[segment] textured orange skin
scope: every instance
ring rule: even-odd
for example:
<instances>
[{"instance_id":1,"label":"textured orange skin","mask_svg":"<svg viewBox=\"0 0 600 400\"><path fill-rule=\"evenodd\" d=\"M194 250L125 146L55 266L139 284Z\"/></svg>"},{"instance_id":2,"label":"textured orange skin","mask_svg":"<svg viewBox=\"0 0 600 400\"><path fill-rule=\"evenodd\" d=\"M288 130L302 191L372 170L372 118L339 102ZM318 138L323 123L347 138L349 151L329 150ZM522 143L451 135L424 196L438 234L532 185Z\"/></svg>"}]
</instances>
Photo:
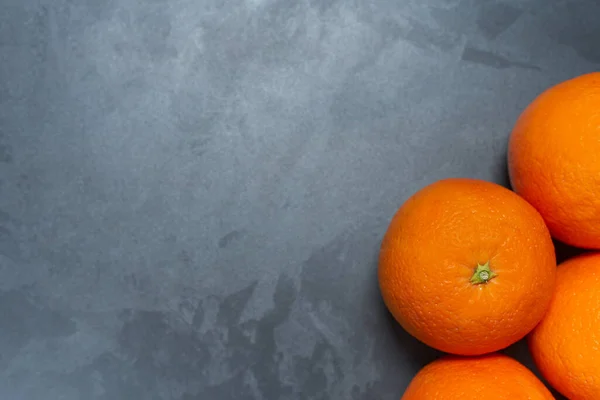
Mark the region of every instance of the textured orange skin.
<instances>
[{"instance_id":1,"label":"textured orange skin","mask_svg":"<svg viewBox=\"0 0 600 400\"><path fill-rule=\"evenodd\" d=\"M546 316L527 338L533 358L541 373L553 387L570 399L575 400L600 400L600 253L590 253L568 260L560 265L557 272L557 280L555 292Z\"/></svg>"},{"instance_id":2,"label":"textured orange skin","mask_svg":"<svg viewBox=\"0 0 600 400\"><path fill-rule=\"evenodd\" d=\"M524 366L515 360L507 356L499 354L490 354L472 358L462 358L455 356L447 356L437 360L424 367L411 381L401 400L536 400L550 400L554 398L550 392L538 378Z\"/></svg>"},{"instance_id":3,"label":"textured orange skin","mask_svg":"<svg viewBox=\"0 0 600 400\"><path fill-rule=\"evenodd\" d=\"M378 279L384 302L394 317L406 331L427 345L445 352L463 355L478 355L502 349L524 337L541 319L551 299L555 282L556 264L553 242L541 216L533 207L513 192L496 184L472 179L446 179L429 185L416 193L403 204L394 216L382 241L379 260ZM473 285L470 280L478 263L483 264L488 261L497 276L485 284Z\"/></svg>"},{"instance_id":4,"label":"textured orange skin","mask_svg":"<svg viewBox=\"0 0 600 400\"><path fill-rule=\"evenodd\" d=\"M528 201L541 213L554 237L566 243L583 248L600 248L600 198L598 191L600 184L600 73L590 73L561 83L544 91L525 109L518 119L510 137L508 156L509 173L513 189Z\"/></svg>"}]
</instances>

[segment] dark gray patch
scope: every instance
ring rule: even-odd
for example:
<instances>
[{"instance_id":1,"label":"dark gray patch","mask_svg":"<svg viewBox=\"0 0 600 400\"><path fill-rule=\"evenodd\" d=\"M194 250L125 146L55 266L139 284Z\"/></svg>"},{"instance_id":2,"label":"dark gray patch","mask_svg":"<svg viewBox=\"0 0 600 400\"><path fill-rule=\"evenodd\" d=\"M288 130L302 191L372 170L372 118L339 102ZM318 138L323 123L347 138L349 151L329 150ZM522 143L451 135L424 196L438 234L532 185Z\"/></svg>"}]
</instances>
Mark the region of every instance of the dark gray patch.
<instances>
[{"instance_id":1,"label":"dark gray patch","mask_svg":"<svg viewBox=\"0 0 600 400\"><path fill-rule=\"evenodd\" d=\"M380 53L388 49L400 40L406 41L422 49L448 51L457 45L457 36L451 33L442 31L422 23L413 19L399 22L395 19L388 16L387 14L383 16L368 11L360 14L361 19L367 23L379 34L379 38L372 42L366 50L370 53L362 58L352 69L354 73L358 72L371 65L377 60Z\"/></svg>"},{"instance_id":2,"label":"dark gray patch","mask_svg":"<svg viewBox=\"0 0 600 400\"><path fill-rule=\"evenodd\" d=\"M38 35L45 31L44 19L47 15L47 7L43 6L31 7L27 7L23 6L22 2L15 2L14 6L6 2L2 2L2 13L0 13L0 46L6 45L11 46L25 46L33 51L38 49L38 46L45 44L46 39ZM0 97L0 101L4 100L4 97ZM5 58L2 63L6 62Z\"/></svg>"},{"instance_id":3,"label":"dark gray patch","mask_svg":"<svg viewBox=\"0 0 600 400\"><path fill-rule=\"evenodd\" d=\"M318 10L320 14L324 14L330 10L337 4L340 2L337 0L309 0L309 3L311 7Z\"/></svg>"},{"instance_id":4,"label":"dark gray patch","mask_svg":"<svg viewBox=\"0 0 600 400\"><path fill-rule=\"evenodd\" d=\"M158 60L177 57L177 50L167 42L172 28L168 17L170 11L165 7L160 7L157 9L149 9L143 13L138 17L137 21L145 48L153 59Z\"/></svg>"},{"instance_id":5,"label":"dark gray patch","mask_svg":"<svg viewBox=\"0 0 600 400\"><path fill-rule=\"evenodd\" d=\"M265 317L272 322L279 324L283 322L288 318L291 308L297 297L297 290L292 279L284 275L281 275L278 280L274 294L274 308Z\"/></svg>"},{"instance_id":6,"label":"dark gray patch","mask_svg":"<svg viewBox=\"0 0 600 400\"><path fill-rule=\"evenodd\" d=\"M128 357L141 375L160 376L170 379L181 380L194 379L203 372L204 366L208 364L210 355L190 326L183 325L175 327L176 323L170 322L169 315L160 312L150 311L137 311L132 313L131 317L126 317L126 321L118 337L120 351Z\"/></svg>"},{"instance_id":7,"label":"dark gray patch","mask_svg":"<svg viewBox=\"0 0 600 400\"><path fill-rule=\"evenodd\" d=\"M163 239L165 241L163 242L169 245L173 245L177 243L178 242L178 238L177 235L170 233L166 235L165 236Z\"/></svg>"},{"instance_id":8,"label":"dark gray patch","mask_svg":"<svg viewBox=\"0 0 600 400\"><path fill-rule=\"evenodd\" d=\"M77 0L68 0L67 3L74 4L78 6L84 6L86 11L86 12L81 14L92 16L97 20L104 20L109 19L113 15L115 8L116 3L115 0L108 0L99 2L92 0L85 0L81 1Z\"/></svg>"},{"instance_id":9,"label":"dark gray patch","mask_svg":"<svg viewBox=\"0 0 600 400\"><path fill-rule=\"evenodd\" d=\"M185 394L180 400L200 400L217 399L230 400L228 399L252 400L256 398L252 392L250 386L245 381L243 372L240 372L232 378L227 380L220 384L206 387L199 394ZM263 397L267 399L271 397Z\"/></svg>"},{"instance_id":10,"label":"dark gray patch","mask_svg":"<svg viewBox=\"0 0 600 400\"><path fill-rule=\"evenodd\" d=\"M339 128L344 131L360 126L371 124L371 121L380 121L395 115L399 112L400 102L396 99L383 98L378 88L371 88L369 84L364 82L359 77L348 77L345 83L333 97L330 108L330 112Z\"/></svg>"},{"instance_id":11,"label":"dark gray patch","mask_svg":"<svg viewBox=\"0 0 600 400\"><path fill-rule=\"evenodd\" d=\"M241 315L245 307L253 294L257 284L257 280L255 282L249 285L245 288L226 297L220 302L217 320L223 326L227 327L236 325L239 321Z\"/></svg>"},{"instance_id":12,"label":"dark gray patch","mask_svg":"<svg viewBox=\"0 0 600 400\"><path fill-rule=\"evenodd\" d=\"M139 47L134 44L125 41L121 42L118 42L113 44L113 48L116 54L122 57L128 55L128 53L136 52L140 50Z\"/></svg>"},{"instance_id":13,"label":"dark gray patch","mask_svg":"<svg viewBox=\"0 0 600 400\"><path fill-rule=\"evenodd\" d=\"M206 313L206 308L207 308L204 303L209 301L211 297L210 296L203 299L198 304L194 312L194 315L192 321L192 326L197 329L201 328L201 327L204 322L205 317ZM215 302L219 300L215 299Z\"/></svg>"},{"instance_id":14,"label":"dark gray patch","mask_svg":"<svg viewBox=\"0 0 600 400\"><path fill-rule=\"evenodd\" d=\"M301 19L308 9L301 2L294 4L287 2L276 1L267 3L260 13L254 14L243 12L226 12L223 18L213 19L206 19L204 23L207 54L211 54L211 62L213 66L221 68L221 73L232 77L239 72L244 63L254 59L265 65L275 65L281 62L286 62L301 46L301 41L306 30L305 24L295 24L294 19Z\"/></svg>"},{"instance_id":15,"label":"dark gray patch","mask_svg":"<svg viewBox=\"0 0 600 400\"><path fill-rule=\"evenodd\" d=\"M503 69L511 67L515 67L520 68L540 71L542 69L535 65L516 61L512 61L504 57L485 50L481 50L470 46L467 46L464 51L461 58L464 61L482 65L499 69Z\"/></svg>"},{"instance_id":16,"label":"dark gray patch","mask_svg":"<svg viewBox=\"0 0 600 400\"><path fill-rule=\"evenodd\" d=\"M132 364L115 354L107 352L96 358L89 364L61 377L60 380L78 391L79 398L83 399L106 400L129 400L138 399L161 400L165 398L156 393L157 378L150 376L139 376ZM148 380L139 382L144 378Z\"/></svg>"},{"instance_id":17,"label":"dark gray patch","mask_svg":"<svg viewBox=\"0 0 600 400\"><path fill-rule=\"evenodd\" d=\"M372 49L378 52L399 40L404 40L422 49L448 51L456 46L458 37L454 34L423 23L413 18L404 17L401 21L389 16L389 14L381 15L377 13L367 12L360 16L366 22L380 35L381 42L373 44Z\"/></svg>"},{"instance_id":18,"label":"dark gray patch","mask_svg":"<svg viewBox=\"0 0 600 400\"><path fill-rule=\"evenodd\" d=\"M117 347L111 352L103 354L88 364L72 373L64 376L63 380L78 390L81 398L104 400L115 399L146 399L159 400L175 398L173 394L190 385L197 385L206 379L205 372L211 361L210 354L202 340L191 326L176 318L176 314L151 311L140 311L126 310L121 314L124 324L117 337ZM99 395L98 382L102 383Z\"/></svg>"},{"instance_id":19,"label":"dark gray patch","mask_svg":"<svg viewBox=\"0 0 600 400\"><path fill-rule=\"evenodd\" d=\"M555 40L559 43L573 48L579 56L588 61L593 63L600 64L600 47L598 44L598 38L600 38L600 28L596 27L588 29L583 29L579 26L572 26L567 29L561 30L552 34Z\"/></svg>"},{"instance_id":20,"label":"dark gray patch","mask_svg":"<svg viewBox=\"0 0 600 400\"><path fill-rule=\"evenodd\" d=\"M344 286L349 280L351 276L348 272L346 263L344 261L351 250L351 245L346 234L342 234L324 246L313 252L310 256L303 264L302 273L301 272L303 298L307 298L316 304L322 301L332 302L336 309L344 309L347 300L342 296L327 296L328 293L345 293Z\"/></svg>"},{"instance_id":21,"label":"dark gray patch","mask_svg":"<svg viewBox=\"0 0 600 400\"><path fill-rule=\"evenodd\" d=\"M334 384L344 377L339 360L336 354L336 349L330 344L324 341L320 341L315 345L312 355L306 358L298 357L294 360L294 376L297 381L297 387L302 388L301 393L311 399L328 400L331 395L328 389ZM328 366L332 366L334 371L334 377L331 383L325 371Z\"/></svg>"},{"instance_id":22,"label":"dark gray patch","mask_svg":"<svg viewBox=\"0 0 600 400\"><path fill-rule=\"evenodd\" d=\"M70 244L63 244L59 245L48 247L43 250L44 258L50 265L48 271L55 276L64 276L71 273L74 269L78 269L82 267L82 255L78 248L73 246ZM97 263L87 266L88 273L94 273L97 275L101 269L100 265L104 260Z\"/></svg>"},{"instance_id":23,"label":"dark gray patch","mask_svg":"<svg viewBox=\"0 0 600 400\"><path fill-rule=\"evenodd\" d=\"M4 327L0 331L0 348L5 352L0 355L0 366L16 355L20 349L33 339L45 339L70 336L76 332L76 325L74 321L60 313L42 305L23 291L0 292L0 326Z\"/></svg>"},{"instance_id":24,"label":"dark gray patch","mask_svg":"<svg viewBox=\"0 0 600 400\"><path fill-rule=\"evenodd\" d=\"M236 240L240 238L243 234L243 232L237 230L233 230L225 235L219 239L218 244L219 248L224 248L226 247Z\"/></svg>"},{"instance_id":25,"label":"dark gray patch","mask_svg":"<svg viewBox=\"0 0 600 400\"><path fill-rule=\"evenodd\" d=\"M427 49L432 47L439 50L448 51L452 49L455 45L455 41L453 40L453 36L443 31L434 29L431 27L415 20L410 20L410 27L401 34L401 37L416 46L422 48Z\"/></svg>"},{"instance_id":26,"label":"dark gray patch","mask_svg":"<svg viewBox=\"0 0 600 400\"><path fill-rule=\"evenodd\" d=\"M128 92L132 92L143 93L143 89L144 89L148 86L148 82L146 80L143 76L137 76L127 80L123 84L123 89L127 90ZM117 43L114 48L118 48L121 46Z\"/></svg>"},{"instance_id":27,"label":"dark gray patch","mask_svg":"<svg viewBox=\"0 0 600 400\"><path fill-rule=\"evenodd\" d=\"M209 97L198 93L180 93L174 95L171 101L170 110L174 118L176 126L182 133L186 134L186 144L188 148L194 155L199 156L203 155L205 151L210 139L215 133L214 129L222 116L219 100L213 97Z\"/></svg>"},{"instance_id":28,"label":"dark gray patch","mask_svg":"<svg viewBox=\"0 0 600 400\"><path fill-rule=\"evenodd\" d=\"M588 1L568 2L566 1L553 7L543 8L544 12L540 21L549 37L558 43L571 48L583 59L593 63L600 64L600 47L597 40L600 36L600 27L598 24L598 15L600 15L600 4L596 1Z\"/></svg>"},{"instance_id":29,"label":"dark gray patch","mask_svg":"<svg viewBox=\"0 0 600 400\"><path fill-rule=\"evenodd\" d=\"M458 1L454 2L450 5L436 1L434 2L428 2L429 12L430 16L435 19L436 22L444 32L451 33L457 37L457 43L461 42L461 38L465 35L472 36L472 27L477 17L477 5L482 2L475 3L468 1Z\"/></svg>"},{"instance_id":30,"label":"dark gray patch","mask_svg":"<svg viewBox=\"0 0 600 400\"><path fill-rule=\"evenodd\" d=\"M0 211L0 223L4 224L12 221L10 214L1 210Z\"/></svg>"},{"instance_id":31,"label":"dark gray patch","mask_svg":"<svg viewBox=\"0 0 600 400\"><path fill-rule=\"evenodd\" d=\"M13 235L13 233L6 227L0 225L0 254L11 259L15 260L20 258L21 254L21 250L19 242Z\"/></svg>"},{"instance_id":32,"label":"dark gray patch","mask_svg":"<svg viewBox=\"0 0 600 400\"><path fill-rule=\"evenodd\" d=\"M377 23L375 27L385 43L392 43L396 41L403 36L407 34L407 30L402 26L394 19L389 17L387 18L383 18Z\"/></svg>"},{"instance_id":33,"label":"dark gray patch","mask_svg":"<svg viewBox=\"0 0 600 400\"><path fill-rule=\"evenodd\" d=\"M207 315L213 312L211 304L218 300L219 308L215 325L200 337L206 347L225 349L224 362L220 363L220 369L226 374L221 384L213 385L202 381L198 392L189 392L184 399L209 398L218 397L202 397L207 393L223 395L222 399L233 399L242 394L248 392L248 385L242 379L243 374L251 374L253 382L252 391L258 393L264 398L282 399L294 392L292 385L285 383L279 366L284 354L277 348L274 330L288 319L297 295L297 290L292 280L284 276L280 276L276 285L273 302L275 306L258 320L252 320L240 323L239 316L255 288L255 283L223 299L219 299L212 296L201 301L194 317L193 326L200 327Z\"/></svg>"},{"instance_id":34,"label":"dark gray patch","mask_svg":"<svg viewBox=\"0 0 600 400\"><path fill-rule=\"evenodd\" d=\"M477 20L477 25L480 32L489 39L493 39L510 27L522 14L523 10L505 3L488 3L481 6Z\"/></svg>"},{"instance_id":35,"label":"dark gray patch","mask_svg":"<svg viewBox=\"0 0 600 400\"><path fill-rule=\"evenodd\" d=\"M82 121L85 120L89 125L94 121L98 121L112 112L116 110L119 104L119 95L114 92L114 88L98 71L97 67L88 63L77 64L78 68L72 72L73 76L70 81L73 86L70 93L70 97L73 102L70 112L77 114ZM82 55L71 54L68 56L77 59L83 59ZM71 53L75 53L74 49Z\"/></svg>"},{"instance_id":36,"label":"dark gray patch","mask_svg":"<svg viewBox=\"0 0 600 400\"><path fill-rule=\"evenodd\" d=\"M193 258L191 254L186 250L181 250L177 255L178 260L184 265L188 267L192 265L193 262Z\"/></svg>"},{"instance_id":37,"label":"dark gray patch","mask_svg":"<svg viewBox=\"0 0 600 400\"><path fill-rule=\"evenodd\" d=\"M123 278L124 282L130 287L136 291L143 292L150 289L152 285L148 276L131 273L132 274L126 274Z\"/></svg>"},{"instance_id":38,"label":"dark gray patch","mask_svg":"<svg viewBox=\"0 0 600 400\"><path fill-rule=\"evenodd\" d=\"M0 144L0 163L12 163L13 159L12 154L12 150L8 145L4 145Z\"/></svg>"},{"instance_id":39,"label":"dark gray patch","mask_svg":"<svg viewBox=\"0 0 600 400\"><path fill-rule=\"evenodd\" d=\"M282 358L275 341L274 330L288 318L297 293L292 281L283 275L278 281L274 296L274 308L266 313L261 319L240 323L239 317L255 288L256 282L227 297L210 296L200 301L193 324L189 325L172 313L127 310L122 313L123 326L117 337L117 346L113 353L106 353L72 374L63 377L81 393L81 398L107 399L164 399L179 398L170 394L179 390L183 399L212 398L226 399L247 398L256 398L253 393L261 393L264 398L283 398L292 392L292 388L282 382L279 364ZM205 314L210 312L206 304L218 302L218 311L215 324L202 333L198 332ZM217 384L210 381L207 374L208 368L218 368L224 374ZM94 386L96 381L102 381L104 394L94 397ZM214 363L209 349L219 349ZM248 374L252 376L252 384L247 383ZM254 332L253 338L248 335L249 331Z\"/></svg>"},{"instance_id":40,"label":"dark gray patch","mask_svg":"<svg viewBox=\"0 0 600 400\"><path fill-rule=\"evenodd\" d=\"M280 325L288 319L297 295L297 290L292 280L282 275L278 280L274 295L274 308L268 312L257 323L256 328L256 341L253 347L255 354L253 354L251 370L257 382L257 388L265 398L283 398L293 392L292 387L284 382L281 378L279 364L281 360L281 354L277 348L274 333L275 328Z\"/></svg>"},{"instance_id":41,"label":"dark gray patch","mask_svg":"<svg viewBox=\"0 0 600 400\"><path fill-rule=\"evenodd\" d=\"M17 180L16 184L18 188L23 190L26 191L30 191L32 188L31 179L30 181L29 175L25 174L20 174L17 179Z\"/></svg>"}]
</instances>

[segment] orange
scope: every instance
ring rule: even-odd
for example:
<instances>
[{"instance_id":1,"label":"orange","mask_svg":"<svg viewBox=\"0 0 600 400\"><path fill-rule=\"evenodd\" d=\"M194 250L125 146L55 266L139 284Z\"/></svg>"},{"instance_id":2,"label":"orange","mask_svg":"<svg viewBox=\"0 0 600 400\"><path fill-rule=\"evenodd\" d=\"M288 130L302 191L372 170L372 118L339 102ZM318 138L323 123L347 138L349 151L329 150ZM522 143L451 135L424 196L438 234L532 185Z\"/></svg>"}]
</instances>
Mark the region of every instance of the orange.
<instances>
[{"instance_id":1,"label":"orange","mask_svg":"<svg viewBox=\"0 0 600 400\"><path fill-rule=\"evenodd\" d=\"M446 356L427 365L413 378L401 400L526 400L549 400L555 398L538 378L524 366L515 360L507 356L499 354L490 354L471 358L465 358L454 356Z\"/></svg>"},{"instance_id":2,"label":"orange","mask_svg":"<svg viewBox=\"0 0 600 400\"><path fill-rule=\"evenodd\" d=\"M530 349L535 362L542 374L552 386L567 397L574 400L600 400L600 253L589 253L569 260L561 264L557 271L556 287L552 301L546 315L528 338Z\"/></svg>"},{"instance_id":3,"label":"orange","mask_svg":"<svg viewBox=\"0 0 600 400\"><path fill-rule=\"evenodd\" d=\"M535 207L544 218L553 236L564 242L578 247L591 248L600 248L600 198L597 194L600 186L600 73L589 73L561 83L548 89L538 96L523 112L518 119L510 136L508 157L509 173L513 189Z\"/></svg>"},{"instance_id":4,"label":"orange","mask_svg":"<svg viewBox=\"0 0 600 400\"><path fill-rule=\"evenodd\" d=\"M394 215L381 244L378 274L379 284L384 302L394 317L406 331L427 345L446 352L463 355L476 355L499 350L524 337L541 319L551 299L555 281L556 263L553 243L541 216L533 207L513 192L497 184L473 179L445 179L423 188L407 200Z\"/></svg>"}]
</instances>

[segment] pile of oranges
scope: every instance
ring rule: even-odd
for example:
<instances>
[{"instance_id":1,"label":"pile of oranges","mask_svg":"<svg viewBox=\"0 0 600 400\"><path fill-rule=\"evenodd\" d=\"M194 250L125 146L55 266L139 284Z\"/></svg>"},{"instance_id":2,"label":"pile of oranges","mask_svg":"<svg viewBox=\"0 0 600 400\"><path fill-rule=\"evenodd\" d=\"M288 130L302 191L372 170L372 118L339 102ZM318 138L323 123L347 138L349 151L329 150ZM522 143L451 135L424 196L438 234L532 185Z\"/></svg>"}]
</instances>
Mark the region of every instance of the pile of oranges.
<instances>
[{"instance_id":1,"label":"pile of oranges","mask_svg":"<svg viewBox=\"0 0 600 400\"><path fill-rule=\"evenodd\" d=\"M525 337L534 361L546 382L571 400L600 399L600 250L600 219L600 73L590 73L559 83L540 94L520 115L509 138L508 165L512 190L490 182L466 178L445 179L426 186L410 197L394 215L381 244L378 275L381 292L387 308L402 327L421 342L448 354L426 366L414 377L403 395L402 400L499 399L553 399L551 392L531 371L515 360L497 352ZM576 247L590 250L557 266L553 238Z\"/></svg>"}]
</instances>

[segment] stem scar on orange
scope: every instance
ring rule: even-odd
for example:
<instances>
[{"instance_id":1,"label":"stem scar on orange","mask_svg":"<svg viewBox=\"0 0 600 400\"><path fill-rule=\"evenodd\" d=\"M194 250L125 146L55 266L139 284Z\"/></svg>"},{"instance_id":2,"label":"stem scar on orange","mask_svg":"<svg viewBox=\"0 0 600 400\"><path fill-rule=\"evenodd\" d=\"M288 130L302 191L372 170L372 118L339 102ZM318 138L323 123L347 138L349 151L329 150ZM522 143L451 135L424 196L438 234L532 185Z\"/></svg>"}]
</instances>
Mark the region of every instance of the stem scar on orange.
<instances>
[{"instance_id":1,"label":"stem scar on orange","mask_svg":"<svg viewBox=\"0 0 600 400\"><path fill-rule=\"evenodd\" d=\"M382 241L379 258L378 279L384 302L394 317L406 331L427 345L445 352L463 355L478 355L502 349L524 337L540 321L550 302L555 282L556 262L553 243L542 218L534 208L512 191L493 183L479 180L454 178L442 180L423 188L407 200L394 215Z\"/></svg>"}]
</instances>

